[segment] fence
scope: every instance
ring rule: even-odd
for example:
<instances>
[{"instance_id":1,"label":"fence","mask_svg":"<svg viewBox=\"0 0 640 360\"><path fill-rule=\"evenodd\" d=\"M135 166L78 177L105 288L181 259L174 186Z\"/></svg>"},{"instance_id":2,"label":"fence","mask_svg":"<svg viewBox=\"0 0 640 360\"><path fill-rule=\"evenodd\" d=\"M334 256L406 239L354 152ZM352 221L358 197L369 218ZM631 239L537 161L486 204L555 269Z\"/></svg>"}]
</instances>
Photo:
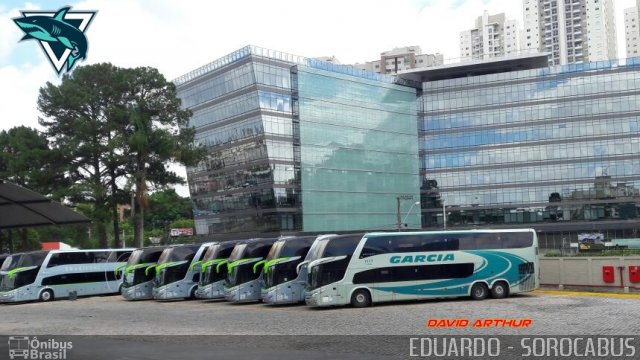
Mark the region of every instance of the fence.
<instances>
[{"instance_id":1,"label":"fence","mask_svg":"<svg viewBox=\"0 0 640 360\"><path fill-rule=\"evenodd\" d=\"M622 289L628 292L629 289L640 290L640 256L636 257L562 257L540 258L540 283L543 285L558 286L559 288L570 287L611 288L617 288Z\"/></svg>"}]
</instances>

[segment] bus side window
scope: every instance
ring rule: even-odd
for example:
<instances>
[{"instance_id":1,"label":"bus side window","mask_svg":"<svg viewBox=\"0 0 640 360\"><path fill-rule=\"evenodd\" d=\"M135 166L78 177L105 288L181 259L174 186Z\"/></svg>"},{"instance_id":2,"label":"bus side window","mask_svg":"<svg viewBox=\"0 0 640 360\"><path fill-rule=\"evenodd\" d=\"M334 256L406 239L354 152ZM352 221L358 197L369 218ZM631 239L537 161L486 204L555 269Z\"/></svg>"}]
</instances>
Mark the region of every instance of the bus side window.
<instances>
[{"instance_id":1,"label":"bus side window","mask_svg":"<svg viewBox=\"0 0 640 360\"><path fill-rule=\"evenodd\" d=\"M389 251L387 244L390 240L386 237L374 237L372 238L368 238L364 245L359 258L364 258L381 254L388 253Z\"/></svg>"},{"instance_id":2,"label":"bus side window","mask_svg":"<svg viewBox=\"0 0 640 360\"><path fill-rule=\"evenodd\" d=\"M94 253L93 254L95 263L105 263L109 261L110 253L111 252L96 252Z\"/></svg>"}]
</instances>

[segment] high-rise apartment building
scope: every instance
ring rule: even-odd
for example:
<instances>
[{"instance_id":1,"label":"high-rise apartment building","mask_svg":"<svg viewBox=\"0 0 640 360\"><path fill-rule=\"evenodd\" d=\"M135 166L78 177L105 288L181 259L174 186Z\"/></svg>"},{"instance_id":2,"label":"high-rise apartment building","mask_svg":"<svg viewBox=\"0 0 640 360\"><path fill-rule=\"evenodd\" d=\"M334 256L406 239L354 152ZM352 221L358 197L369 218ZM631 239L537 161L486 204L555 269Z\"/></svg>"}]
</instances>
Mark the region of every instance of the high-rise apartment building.
<instances>
[{"instance_id":1,"label":"high-rise apartment building","mask_svg":"<svg viewBox=\"0 0 640 360\"><path fill-rule=\"evenodd\" d=\"M409 69L442 65L444 62L443 55L439 53L433 54L422 54L422 49L418 46L408 46L404 47L399 47L380 53L380 60L371 61L363 63L357 63L353 65L356 68L383 74L396 74L400 71L410 70Z\"/></svg>"},{"instance_id":2,"label":"high-rise apartment building","mask_svg":"<svg viewBox=\"0 0 640 360\"><path fill-rule=\"evenodd\" d=\"M484 59L519 53L520 48L519 43L520 36L517 21L506 18L504 13L493 15L489 15L488 11L484 11L483 15L477 18L473 29L467 30L460 33L460 56L463 60L474 59Z\"/></svg>"},{"instance_id":3,"label":"high-rise apartment building","mask_svg":"<svg viewBox=\"0 0 640 360\"><path fill-rule=\"evenodd\" d=\"M636 57L640 56L640 30L638 12L638 6L630 8L625 9L624 14L625 28L626 50L626 57Z\"/></svg>"},{"instance_id":4,"label":"high-rise apartment building","mask_svg":"<svg viewBox=\"0 0 640 360\"><path fill-rule=\"evenodd\" d=\"M615 19L613 0L524 0L524 28L522 48L537 50L551 54L549 60L549 65L561 65L573 63L591 62L617 58Z\"/></svg>"}]
</instances>

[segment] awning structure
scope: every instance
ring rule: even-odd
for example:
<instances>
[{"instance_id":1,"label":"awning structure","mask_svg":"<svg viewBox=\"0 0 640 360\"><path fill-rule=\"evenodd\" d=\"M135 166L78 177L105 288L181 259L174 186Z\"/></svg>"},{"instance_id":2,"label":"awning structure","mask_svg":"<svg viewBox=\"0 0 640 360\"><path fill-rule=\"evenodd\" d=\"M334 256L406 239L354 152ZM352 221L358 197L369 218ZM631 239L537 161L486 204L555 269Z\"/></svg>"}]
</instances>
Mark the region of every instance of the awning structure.
<instances>
[{"instance_id":1,"label":"awning structure","mask_svg":"<svg viewBox=\"0 0 640 360\"><path fill-rule=\"evenodd\" d=\"M53 225L59 225L85 223L92 221L85 216L77 213L62 205L26 188L0 180L0 229L29 227Z\"/></svg>"}]
</instances>

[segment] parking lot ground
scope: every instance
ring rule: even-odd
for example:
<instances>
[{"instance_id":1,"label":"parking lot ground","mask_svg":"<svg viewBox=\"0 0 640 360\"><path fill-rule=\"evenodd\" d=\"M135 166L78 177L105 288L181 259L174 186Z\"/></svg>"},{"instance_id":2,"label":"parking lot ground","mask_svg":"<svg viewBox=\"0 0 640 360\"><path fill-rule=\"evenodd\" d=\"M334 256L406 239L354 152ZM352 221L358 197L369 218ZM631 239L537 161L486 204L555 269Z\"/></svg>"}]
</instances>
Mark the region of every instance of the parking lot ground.
<instances>
[{"instance_id":1,"label":"parking lot ground","mask_svg":"<svg viewBox=\"0 0 640 360\"><path fill-rule=\"evenodd\" d=\"M575 335L640 334L640 298L629 294L594 295L589 293L580 293L540 290L497 300L472 301L468 299L434 300L383 304L361 309L346 307L316 309L302 305L286 306L268 306L260 303L232 304L221 301L176 301L164 302L148 301L128 302L117 296L81 298L75 301L61 300L48 303L26 303L0 306L0 334L57 335L312 335L511 335L525 334L546 335ZM471 326L436 328L426 326L429 319L466 319L470 321L490 319L531 319L531 326L516 328L494 326L475 328Z\"/></svg>"}]
</instances>

